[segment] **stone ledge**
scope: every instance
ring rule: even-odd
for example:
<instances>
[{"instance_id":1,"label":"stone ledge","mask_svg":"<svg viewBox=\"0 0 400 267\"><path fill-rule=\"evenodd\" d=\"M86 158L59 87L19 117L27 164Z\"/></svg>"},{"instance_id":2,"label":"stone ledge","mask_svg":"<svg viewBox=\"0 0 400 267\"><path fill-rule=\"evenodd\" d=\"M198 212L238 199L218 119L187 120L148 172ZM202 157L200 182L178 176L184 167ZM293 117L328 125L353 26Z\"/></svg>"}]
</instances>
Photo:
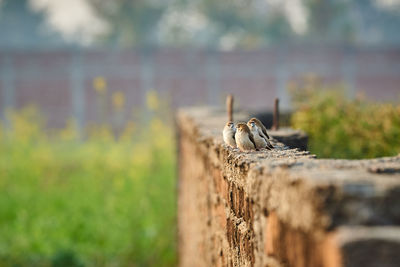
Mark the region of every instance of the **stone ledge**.
<instances>
[{"instance_id":1,"label":"stone ledge","mask_svg":"<svg viewBox=\"0 0 400 267\"><path fill-rule=\"evenodd\" d=\"M329 238L340 229L365 229L393 227L397 234L400 218L400 157L385 158L368 160L335 160L317 159L306 151L292 149L277 140L272 143L277 148L272 151L243 153L228 147L222 141L222 131L226 118L224 112L205 108L192 108L178 111L177 119L180 136L180 179L179 202L183 208L190 198L192 210L179 209L179 229L187 224L187 215L202 209L202 216L207 218L204 224L193 225L192 234L199 230L208 234L196 237L205 253L202 258L219 259L227 265L240 266L320 266L355 266L347 263L358 261L353 255L350 261L345 261L353 247L340 245ZM191 256L184 253L188 248L180 246L181 257L186 259L186 263L190 262ZM235 120L247 120L249 114L239 113L234 116ZM277 253L269 253L268 243L280 248ZM184 229L179 236L187 243L191 242ZM222 238L221 245L215 245L215 237ZM397 248L394 242L389 242L389 249ZM366 251L366 247L359 245L360 251ZM315 256L307 253L311 250L315 250ZM217 255L214 251L221 251L223 256ZM201 266L207 266L210 262L205 261ZM334 253L329 251L338 251L338 256ZM278 238L273 239L274 233Z\"/></svg>"}]
</instances>

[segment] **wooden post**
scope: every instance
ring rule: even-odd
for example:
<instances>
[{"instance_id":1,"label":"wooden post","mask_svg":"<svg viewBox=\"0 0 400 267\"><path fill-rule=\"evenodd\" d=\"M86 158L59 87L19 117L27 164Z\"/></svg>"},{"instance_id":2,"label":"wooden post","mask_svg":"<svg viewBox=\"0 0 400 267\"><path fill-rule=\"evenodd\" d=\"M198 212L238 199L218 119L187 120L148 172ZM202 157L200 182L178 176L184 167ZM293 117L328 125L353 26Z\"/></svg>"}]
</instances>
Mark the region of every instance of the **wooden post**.
<instances>
[{"instance_id":1,"label":"wooden post","mask_svg":"<svg viewBox=\"0 0 400 267\"><path fill-rule=\"evenodd\" d=\"M279 130L279 98L275 98L274 106L273 121L273 125L272 129L275 130Z\"/></svg>"},{"instance_id":2,"label":"wooden post","mask_svg":"<svg viewBox=\"0 0 400 267\"><path fill-rule=\"evenodd\" d=\"M226 99L226 104L228 119L228 121L232 121L233 123L233 103L234 99L232 94L229 94Z\"/></svg>"}]
</instances>

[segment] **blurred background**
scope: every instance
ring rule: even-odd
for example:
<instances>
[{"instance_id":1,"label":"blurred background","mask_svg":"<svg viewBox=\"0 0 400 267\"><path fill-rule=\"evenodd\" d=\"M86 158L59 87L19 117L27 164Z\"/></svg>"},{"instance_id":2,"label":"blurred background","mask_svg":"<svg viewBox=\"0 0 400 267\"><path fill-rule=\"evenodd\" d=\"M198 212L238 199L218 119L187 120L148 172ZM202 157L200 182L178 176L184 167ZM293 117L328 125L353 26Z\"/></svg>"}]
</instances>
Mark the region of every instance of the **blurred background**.
<instances>
[{"instance_id":1,"label":"blurred background","mask_svg":"<svg viewBox=\"0 0 400 267\"><path fill-rule=\"evenodd\" d=\"M223 106L228 93L234 93L236 106L253 111L270 111L276 96L280 98L282 110L292 114L286 125L305 130L310 136L310 150L319 157L336 158L366 158L397 155L400 151L400 0L285 0L114 0L0 0L0 266L172 266L176 265L175 184L175 142L173 128L173 110L180 106L203 105Z\"/></svg>"}]
</instances>

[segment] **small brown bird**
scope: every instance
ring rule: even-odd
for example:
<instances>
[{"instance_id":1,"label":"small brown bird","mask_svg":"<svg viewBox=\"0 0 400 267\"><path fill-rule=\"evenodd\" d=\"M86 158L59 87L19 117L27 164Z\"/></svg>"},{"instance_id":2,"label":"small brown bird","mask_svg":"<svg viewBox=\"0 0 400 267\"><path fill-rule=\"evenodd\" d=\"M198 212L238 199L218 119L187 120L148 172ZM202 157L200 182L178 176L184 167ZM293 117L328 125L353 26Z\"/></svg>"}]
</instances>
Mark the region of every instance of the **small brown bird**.
<instances>
[{"instance_id":1,"label":"small brown bird","mask_svg":"<svg viewBox=\"0 0 400 267\"><path fill-rule=\"evenodd\" d=\"M250 119L249 122L254 122L258 129L259 134L260 136L265 138L265 140L267 140L270 145L271 148L273 148L272 144L269 143L268 139L270 139L270 138L267 132L266 128L262 123L261 121L254 117Z\"/></svg>"},{"instance_id":2,"label":"small brown bird","mask_svg":"<svg viewBox=\"0 0 400 267\"><path fill-rule=\"evenodd\" d=\"M266 137L265 139L265 136L260 134L260 131L256 124L254 120L250 121L247 124L250 130L253 135L256 146L258 149L262 149L263 148L271 150L273 147L272 145Z\"/></svg>"},{"instance_id":3,"label":"small brown bird","mask_svg":"<svg viewBox=\"0 0 400 267\"><path fill-rule=\"evenodd\" d=\"M230 122L227 122L223 130L223 139L225 143L226 144L233 148L235 148L237 147L235 139L236 128L233 122L229 121Z\"/></svg>"},{"instance_id":4,"label":"small brown bird","mask_svg":"<svg viewBox=\"0 0 400 267\"><path fill-rule=\"evenodd\" d=\"M236 132L235 137L236 143L240 150L243 151L257 150L253 135L250 131L246 123L237 123L236 128Z\"/></svg>"}]
</instances>

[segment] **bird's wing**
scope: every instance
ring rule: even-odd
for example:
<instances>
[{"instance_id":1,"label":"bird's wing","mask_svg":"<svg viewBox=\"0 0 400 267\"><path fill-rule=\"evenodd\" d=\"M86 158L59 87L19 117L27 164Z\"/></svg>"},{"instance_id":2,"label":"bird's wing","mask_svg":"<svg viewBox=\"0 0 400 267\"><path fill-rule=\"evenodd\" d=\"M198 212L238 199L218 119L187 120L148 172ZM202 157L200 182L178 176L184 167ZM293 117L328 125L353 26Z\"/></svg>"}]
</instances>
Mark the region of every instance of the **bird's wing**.
<instances>
[{"instance_id":1,"label":"bird's wing","mask_svg":"<svg viewBox=\"0 0 400 267\"><path fill-rule=\"evenodd\" d=\"M268 149L272 149L275 147L267 140Z\"/></svg>"},{"instance_id":2,"label":"bird's wing","mask_svg":"<svg viewBox=\"0 0 400 267\"><path fill-rule=\"evenodd\" d=\"M274 148L273 146L264 134L264 133L260 131L260 129L258 129L259 131L257 133L260 137L264 139L267 144L267 145L266 149L270 150Z\"/></svg>"},{"instance_id":3,"label":"bird's wing","mask_svg":"<svg viewBox=\"0 0 400 267\"><path fill-rule=\"evenodd\" d=\"M255 148L256 150L257 148L257 146L256 146L253 134L250 132L248 134L250 140L253 144Z\"/></svg>"},{"instance_id":4,"label":"bird's wing","mask_svg":"<svg viewBox=\"0 0 400 267\"><path fill-rule=\"evenodd\" d=\"M264 133L259 129L258 130L257 134L262 138L268 143L268 139Z\"/></svg>"},{"instance_id":5,"label":"bird's wing","mask_svg":"<svg viewBox=\"0 0 400 267\"><path fill-rule=\"evenodd\" d=\"M266 136L269 140L270 138L264 125L262 125L262 131L265 136Z\"/></svg>"}]
</instances>

